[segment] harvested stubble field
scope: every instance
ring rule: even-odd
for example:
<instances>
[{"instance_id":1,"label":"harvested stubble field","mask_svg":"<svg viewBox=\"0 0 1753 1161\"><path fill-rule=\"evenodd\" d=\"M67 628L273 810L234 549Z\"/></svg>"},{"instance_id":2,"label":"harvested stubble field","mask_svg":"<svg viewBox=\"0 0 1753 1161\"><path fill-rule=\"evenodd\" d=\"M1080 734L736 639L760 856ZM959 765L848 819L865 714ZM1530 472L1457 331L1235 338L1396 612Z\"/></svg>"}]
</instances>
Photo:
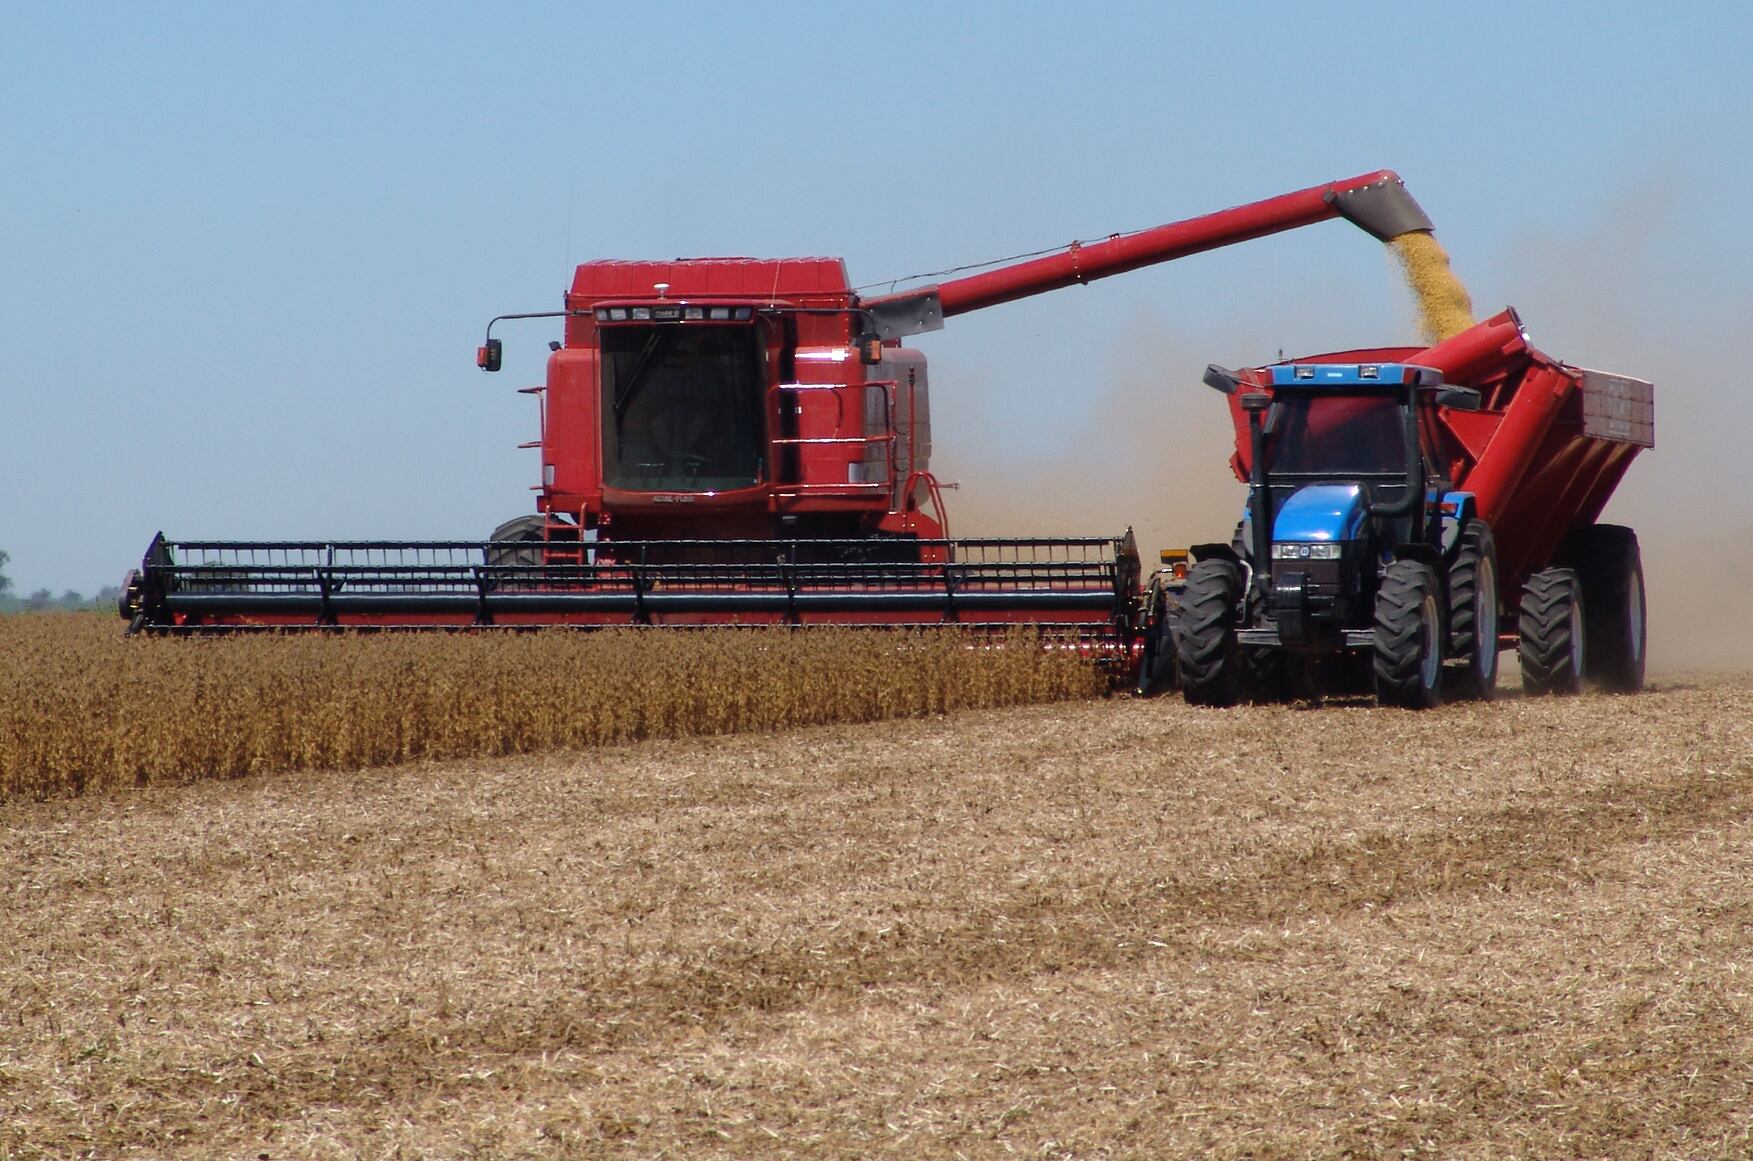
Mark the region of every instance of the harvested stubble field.
<instances>
[{"instance_id":1,"label":"harvested stubble field","mask_svg":"<svg viewBox=\"0 0 1753 1161\"><path fill-rule=\"evenodd\" d=\"M0 1156L447 1157L692 1156L1745 1157L1753 1154L1753 766L1753 677L1670 679L1643 696L1501 701L1414 714L1357 706L1197 711L1170 701L1083 701L775 734L648 741L577 753L257 777L5 806L0 974Z\"/></svg>"}]
</instances>

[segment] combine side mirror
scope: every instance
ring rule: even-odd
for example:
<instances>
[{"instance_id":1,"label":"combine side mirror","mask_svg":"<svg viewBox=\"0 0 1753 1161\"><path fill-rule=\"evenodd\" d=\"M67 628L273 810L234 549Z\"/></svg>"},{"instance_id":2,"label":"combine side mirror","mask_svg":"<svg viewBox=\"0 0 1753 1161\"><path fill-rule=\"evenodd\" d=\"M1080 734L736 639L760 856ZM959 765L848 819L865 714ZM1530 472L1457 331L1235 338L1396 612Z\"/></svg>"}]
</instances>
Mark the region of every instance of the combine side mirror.
<instances>
[{"instance_id":1,"label":"combine side mirror","mask_svg":"<svg viewBox=\"0 0 1753 1161\"><path fill-rule=\"evenodd\" d=\"M1239 378L1231 371L1216 364L1212 364L1207 367L1202 382L1225 395L1233 395L1240 386Z\"/></svg>"},{"instance_id":2,"label":"combine side mirror","mask_svg":"<svg viewBox=\"0 0 1753 1161\"><path fill-rule=\"evenodd\" d=\"M502 340L489 338L477 351L477 366L485 371L496 372L501 369L502 359Z\"/></svg>"},{"instance_id":3,"label":"combine side mirror","mask_svg":"<svg viewBox=\"0 0 1753 1161\"><path fill-rule=\"evenodd\" d=\"M1456 410L1472 412L1480 411L1482 404L1482 395L1477 389L1453 386L1441 386L1432 393L1436 404Z\"/></svg>"}]
</instances>

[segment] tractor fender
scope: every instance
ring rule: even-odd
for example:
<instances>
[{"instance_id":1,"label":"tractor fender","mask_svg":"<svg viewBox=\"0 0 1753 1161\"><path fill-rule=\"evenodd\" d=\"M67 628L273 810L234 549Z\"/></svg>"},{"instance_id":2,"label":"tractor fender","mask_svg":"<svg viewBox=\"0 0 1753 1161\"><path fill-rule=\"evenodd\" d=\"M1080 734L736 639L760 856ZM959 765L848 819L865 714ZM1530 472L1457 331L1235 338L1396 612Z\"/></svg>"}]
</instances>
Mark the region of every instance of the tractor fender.
<instances>
[{"instance_id":1,"label":"tractor fender","mask_svg":"<svg viewBox=\"0 0 1753 1161\"><path fill-rule=\"evenodd\" d=\"M1425 543L1405 543L1395 547L1392 554L1392 560L1414 560L1430 564L1441 572L1443 563L1442 554L1437 547Z\"/></svg>"},{"instance_id":2,"label":"tractor fender","mask_svg":"<svg viewBox=\"0 0 1753 1161\"><path fill-rule=\"evenodd\" d=\"M1241 557L1231 544L1219 543L1193 544L1188 550L1190 558L1195 563L1206 560L1225 560L1238 564L1242 563Z\"/></svg>"},{"instance_id":3,"label":"tractor fender","mask_svg":"<svg viewBox=\"0 0 1753 1161\"><path fill-rule=\"evenodd\" d=\"M1459 546L1461 535L1470 520L1477 516L1477 505L1474 493L1457 491L1443 494L1439 508L1441 555L1444 560L1451 560Z\"/></svg>"}]
</instances>

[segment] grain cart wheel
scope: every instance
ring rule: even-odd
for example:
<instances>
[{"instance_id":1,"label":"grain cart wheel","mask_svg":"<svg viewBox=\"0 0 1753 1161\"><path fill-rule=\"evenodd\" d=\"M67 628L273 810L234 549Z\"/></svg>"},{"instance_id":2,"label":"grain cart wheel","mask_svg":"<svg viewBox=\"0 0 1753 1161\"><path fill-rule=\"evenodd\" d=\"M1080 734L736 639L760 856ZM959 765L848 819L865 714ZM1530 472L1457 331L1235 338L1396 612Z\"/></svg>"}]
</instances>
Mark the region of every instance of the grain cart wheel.
<instances>
[{"instance_id":1,"label":"grain cart wheel","mask_svg":"<svg viewBox=\"0 0 1753 1161\"><path fill-rule=\"evenodd\" d=\"M1236 608L1241 594L1240 569L1234 562L1223 560L1199 560L1190 572L1182 598L1175 643L1179 659L1179 671L1185 701L1194 705L1229 706L1237 701L1240 659L1236 638Z\"/></svg>"},{"instance_id":2,"label":"grain cart wheel","mask_svg":"<svg viewBox=\"0 0 1753 1161\"><path fill-rule=\"evenodd\" d=\"M1574 569L1554 567L1533 574L1527 582L1521 599L1518 620L1520 638L1519 655L1525 691L1530 694L1574 694L1581 691L1585 661L1585 625L1583 593L1579 575Z\"/></svg>"},{"instance_id":3,"label":"grain cart wheel","mask_svg":"<svg viewBox=\"0 0 1753 1161\"><path fill-rule=\"evenodd\" d=\"M529 514L506 521L493 530L490 540L494 542L518 542L515 547L508 544L499 544L487 550L485 563L490 566L517 566L534 567L543 564L543 543L545 539L545 518L538 514Z\"/></svg>"},{"instance_id":4,"label":"grain cart wheel","mask_svg":"<svg viewBox=\"0 0 1753 1161\"><path fill-rule=\"evenodd\" d=\"M1471 520L1463 530L1457 554L1449 569L1449 631L1448 656L1463 663L1446 671L1450 690L1458 697L1479 699L1492 697L1498 674L1498 643L1499 601L1494 540L1490 527L1483 521Z\"/></svg>"},{"instance_id":5,"label":"grain cart wheel","mask_svg":"<svg viewBox=\"0 0 1753 1161\"><path fill-rule=\"evenodd\" d=\"M1374 669L1377 697L1382 703L1416 709L1429 708L1438 702L1441 689L1444 634L1442 590L1435 568L1418 560L1396 560L1388 566L1376 598L1374 632Z\"/></svg>"},{"instance_id":6,"label":"grain cart wheel","mask_svg":"<svg viewBox=\"0 0 1753 1161\"><path fill-rule=\"evenodd\" d=\"M1145 593L1146 616L1142 652L1136 686L1137 695L1149 697L1174 688L1177 682L1177 652L1174 639L1175 619L1170 613L1169 596L1154 576Z\"/></svg>"},{"instance_id":7,"label":"grain cart wheel","mask_svg":"<svg viewBox=\"0 0 1753 1161\"><path fill-rule=\"evenodd\" d=\"M1573 534L1564 552L1566 561L1576 567L1584 599L1587 676L1616 691L1637 691L1644 686L1647 625L1643 571L1637 537L1631 528L1614 525L1591 525Z\"/></svg>"}]
</instances>

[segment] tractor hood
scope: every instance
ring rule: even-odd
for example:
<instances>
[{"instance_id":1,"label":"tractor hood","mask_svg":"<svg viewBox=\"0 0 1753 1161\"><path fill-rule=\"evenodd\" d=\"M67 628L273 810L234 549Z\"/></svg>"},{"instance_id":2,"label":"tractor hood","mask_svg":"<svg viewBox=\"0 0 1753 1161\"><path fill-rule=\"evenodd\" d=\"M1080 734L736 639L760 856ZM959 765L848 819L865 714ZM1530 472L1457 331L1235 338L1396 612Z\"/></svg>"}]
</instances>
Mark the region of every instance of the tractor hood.
<instances>
[{"instance_id":1,"label":"tractor hood","mask_svg":"<svg viewBox=\"0 0 1753 1161\"><path fill-rule=\"evenodd\" d=\"M1344 542L1356 539L1362 530L1366 516L1366 506L1362 490L1357 484L1313 484L1300 489L1285 500L1278 510L1273 525L1273 542Z\"/></svg>"}]
</instances>

